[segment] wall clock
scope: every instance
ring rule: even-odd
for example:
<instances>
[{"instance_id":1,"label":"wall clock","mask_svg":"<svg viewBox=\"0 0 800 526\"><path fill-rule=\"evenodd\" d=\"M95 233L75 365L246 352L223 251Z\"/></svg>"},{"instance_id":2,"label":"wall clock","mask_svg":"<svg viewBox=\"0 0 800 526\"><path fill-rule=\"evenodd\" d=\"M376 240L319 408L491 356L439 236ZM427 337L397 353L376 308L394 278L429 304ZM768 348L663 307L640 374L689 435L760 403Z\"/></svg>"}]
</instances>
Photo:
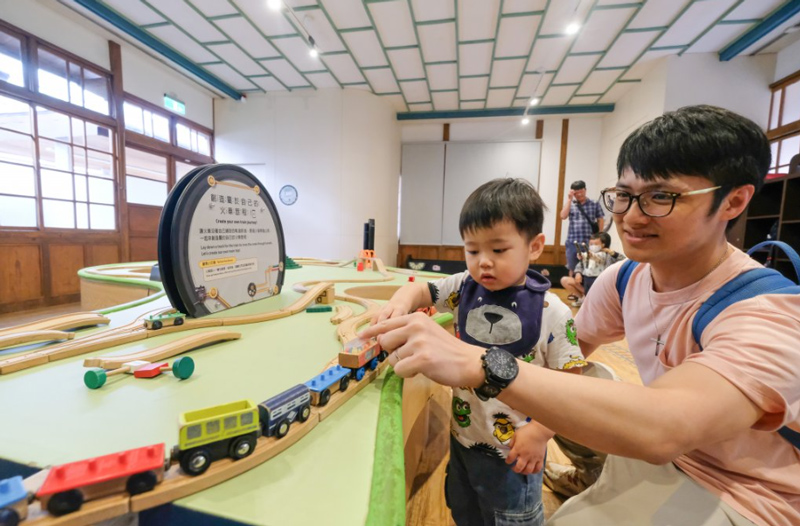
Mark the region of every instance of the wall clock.
<instances>
[{"instance_id":1,"label":"wall clock","mask_svg":"<svg viewBox=\"0 0 800 526\"><path fill-rule=\"evenodd\" d=\"M292 205L297 201L298 195L297 189L291 185L285 185L280 189L279 193L279 197L282 203L288 206Z\"/></svg>"}]
</instances>

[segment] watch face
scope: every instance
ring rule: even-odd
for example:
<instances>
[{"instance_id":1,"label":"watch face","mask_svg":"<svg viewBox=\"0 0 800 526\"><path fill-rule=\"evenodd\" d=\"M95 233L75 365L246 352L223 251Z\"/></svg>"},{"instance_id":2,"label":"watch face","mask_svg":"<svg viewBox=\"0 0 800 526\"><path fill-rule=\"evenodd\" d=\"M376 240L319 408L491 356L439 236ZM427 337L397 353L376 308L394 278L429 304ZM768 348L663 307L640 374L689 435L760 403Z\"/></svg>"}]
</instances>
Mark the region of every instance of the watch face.
<instances>
[{"instance_id":1,"label":"watch face","mask_svg":"<svg viewBox=\"0 0 800 526\"><path fill-rule=\"evenodd\" d=\"M518 367L517 360L509 353L499 349L487 351L486 360L487 370L498 380L502 382L509 382L516 378L518 371Z\"/></svg>"},{"instance_id":2,"label":"watch face","mask_svg":"<svg viewBox=\"0 0 800 526\"><path fill-rule=\"evenodd\" d=\"M291 185L285 185L280 189L279 193L279 197L282 203L288 206L293 204L297 201L298 193L295 187Z\"/></svg>"}]
</instances>

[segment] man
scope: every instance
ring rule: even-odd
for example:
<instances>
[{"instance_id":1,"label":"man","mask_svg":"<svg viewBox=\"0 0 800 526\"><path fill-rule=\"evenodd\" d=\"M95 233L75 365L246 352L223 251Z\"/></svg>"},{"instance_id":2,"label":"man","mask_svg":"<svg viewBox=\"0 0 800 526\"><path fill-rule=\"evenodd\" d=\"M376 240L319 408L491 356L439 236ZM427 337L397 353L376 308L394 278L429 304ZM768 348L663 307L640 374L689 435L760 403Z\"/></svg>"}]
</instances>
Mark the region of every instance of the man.
<instances>
[{"instance_id":1,"label":"man","mask_svg":"<svg viewBox=\"0 0 800 526\"><path fill-rule=\"evenodd\" d=\"M561 220L569 219L568 233L565 246L569 276L562 278L562 285L566 288L565 279L581 294L576 295L573 307L579 307L583 301L583 286L573 279L575 266L578 262L578 250L576 243L581 246L588 243L592 234L603 230L604 224L604 213L599 203L586 198L586 185L584 181L579 180L572 183L566 200L560 213Z\"/></svg>"},{"instance_id":2,"label":"man","mask_svg":"<svg viewBox=\"0 0 800 526\"><path fill-rule=\"evenodd\" d=\"M610 454L598 482L569 501L551 518L551 525L681 524L702 525L800 525L800 451L777 432L784 426L800 431L800 294L763 294L725 308L705 329L698 344L692 336L692 321L699 306L714 292L735 277L760 265L726 242L726 230L744 210L763 182L770 163L769 142L754 122L718 107L696 106L668 113L641 127L625 140L618 158L618 184L604 192L604 205L617 216L615 222L627 256L640 263L632 272L622 301L616 286L620 264L600 275L576 320L581 348L587 356L600 345L626 337L643 381L643 386L556 373L505 359L504 355L462 343L422 316L412 315L387 321L364 332L366 337L377 335L384 348L394 351L389 360L401 377L422 373L440 383L459 386L494 385L498 399L565 437Z\"/></svg>"}]
</instances>

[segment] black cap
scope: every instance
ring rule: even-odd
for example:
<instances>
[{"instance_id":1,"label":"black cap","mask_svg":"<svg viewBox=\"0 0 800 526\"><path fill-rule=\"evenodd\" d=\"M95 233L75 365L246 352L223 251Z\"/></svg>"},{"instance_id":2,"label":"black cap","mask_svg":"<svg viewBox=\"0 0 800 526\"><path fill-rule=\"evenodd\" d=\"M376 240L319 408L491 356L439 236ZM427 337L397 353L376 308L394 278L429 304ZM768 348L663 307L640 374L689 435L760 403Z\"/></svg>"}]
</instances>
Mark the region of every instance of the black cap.
<instances>
[{"instance_id":1,"label":"black cap","mask_svg":"<svg viewBox=\"0 0 800 526\"><path fill-rule=\"evenodd\" d=\"M576 180L578 181L573 182L570 187L573 190L579 190L587 188L585 182L581 180Z\"/></svg>"}]
</instances>

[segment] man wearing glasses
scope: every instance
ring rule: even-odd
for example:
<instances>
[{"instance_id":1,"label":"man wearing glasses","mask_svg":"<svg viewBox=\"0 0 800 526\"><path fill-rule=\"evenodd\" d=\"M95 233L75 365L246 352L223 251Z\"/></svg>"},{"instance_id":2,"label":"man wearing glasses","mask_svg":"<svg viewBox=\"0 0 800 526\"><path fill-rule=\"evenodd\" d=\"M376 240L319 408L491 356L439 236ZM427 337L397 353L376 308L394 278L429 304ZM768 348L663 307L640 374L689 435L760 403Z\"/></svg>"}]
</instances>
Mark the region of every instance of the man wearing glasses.
<instances>
[{"instance_id":1,"label":"man wearing glasses","mask_svg":"<svg viewBox=\"0 0 800 526\"><path fill-rule=\"evenodd\" d=\"M560 213L561 220L569 219L568 234L565 244L565 248L569 277L562 278L562 287L567 279L580 292L584 288L573 279L574 270L578 262L578 247L582 247L588 243L592 234L602 231L604 226L604 214L600 204L587 198L586 184L581 179L572 183L566 200ZM583 298L577 296L571 306L577 307L582 304Z\"/></svg>"},{"instance_id":2,"label":"man wearing glasses","mask_svg":"<svg viewBox=\"0 0 800 526\"><path fill-rule=\"evenodd\" d=\"M457 386L498 385L498 399L565 437L609 454L600 479L583 493L567 501L550 520L551 526L639 524L714 525L800 525L800 451L777 431L783 427L800 431L800 294L763 294L731 305L718 314L703 332L698 345L692 334L692 323L699 306L726 282L761 265L727 242L725 233L746 208L770 166L770 146L762 130L754 122L724 109L699 105L670 112L642 126L625 140L617 160L618 183L603 193L603 203L615 216L615 223L627 256L640 264L631 272L623 298L617 289L618 265L601 274L576 318L580 347L587 356L600 345L626 338L644 386L557 373L520 363L497 374L494 363L503 363L499 354L463 343L420 314L396 318L370 328L363 336L378 336L381 346L394 352L389 359L400 377L422 373L440 383Z\"/></svg>"}]
</instances>

